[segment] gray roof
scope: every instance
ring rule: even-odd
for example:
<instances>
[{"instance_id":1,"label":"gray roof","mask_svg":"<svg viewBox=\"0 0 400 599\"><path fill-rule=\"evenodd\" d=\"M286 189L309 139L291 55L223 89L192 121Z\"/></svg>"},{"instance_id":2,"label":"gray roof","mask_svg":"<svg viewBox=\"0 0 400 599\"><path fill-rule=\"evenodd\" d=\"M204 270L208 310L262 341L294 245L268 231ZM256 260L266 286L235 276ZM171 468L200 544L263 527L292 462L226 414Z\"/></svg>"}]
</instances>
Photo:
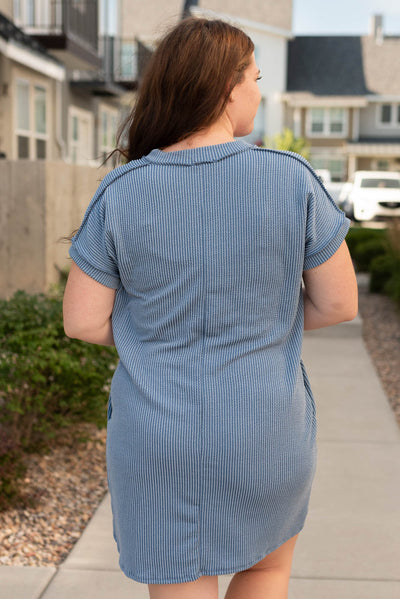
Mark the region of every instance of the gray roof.
<instances>
[{"instance_id":1,"label":"gray roof","mask_svg":"<svg viewBox=\"0 0 400 599\"><path fill-rule=\"evenodd\" d=\"M287 92L308 92L318 95L353 96L371 94L394 95L400 95L400 37L385 37L382 44L377 43L372 36L300 36L289 42L288 61Z\"/></svg>"}]
</instances>

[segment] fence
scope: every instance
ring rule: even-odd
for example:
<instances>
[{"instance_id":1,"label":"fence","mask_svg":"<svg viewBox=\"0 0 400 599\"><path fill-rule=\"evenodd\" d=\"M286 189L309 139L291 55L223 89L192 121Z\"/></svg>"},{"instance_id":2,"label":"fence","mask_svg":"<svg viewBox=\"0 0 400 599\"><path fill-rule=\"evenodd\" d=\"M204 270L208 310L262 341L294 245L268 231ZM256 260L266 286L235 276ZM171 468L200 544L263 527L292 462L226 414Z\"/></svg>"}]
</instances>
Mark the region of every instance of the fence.
<instances>
[{"instance_id":1,"label":"fence","mask_svg":"<svg viewBox=\"0 0 400 599\"><path fill-rule=\"evenodd\" d=\"M0 160L0 297L5 298L10 296L17 290L21 289L31 293L44 292L59 279L59 271L69 265L68 252L69 244L59 241L63 236L67 236L78 227L87 206L99 183L109 169L66 164L62 162L31 161L25 160L14 161Z\"/></svg>"}]
</instances>

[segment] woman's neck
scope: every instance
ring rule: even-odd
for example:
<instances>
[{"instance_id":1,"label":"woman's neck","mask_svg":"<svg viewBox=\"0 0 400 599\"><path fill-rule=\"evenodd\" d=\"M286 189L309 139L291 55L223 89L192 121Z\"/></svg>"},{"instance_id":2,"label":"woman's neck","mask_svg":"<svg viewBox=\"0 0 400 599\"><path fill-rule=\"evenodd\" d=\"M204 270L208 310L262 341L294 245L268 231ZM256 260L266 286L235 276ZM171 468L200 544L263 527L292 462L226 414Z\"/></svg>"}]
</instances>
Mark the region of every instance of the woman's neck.
<instances>
[{"instance_id":1,"label":"woman's neck","mask_svg":"<svg viewBox=\"0 0 400 599\"><path fill-rule=\"evenodd\" d=\"M192 149L200 147L215 145L234 141L234 137L232 129L229 122L227 123L225 119L221 119L209 127L193 134L186 138L162 149L166 152L170 152L174 151Z\"/></svg>"}]
</instances>

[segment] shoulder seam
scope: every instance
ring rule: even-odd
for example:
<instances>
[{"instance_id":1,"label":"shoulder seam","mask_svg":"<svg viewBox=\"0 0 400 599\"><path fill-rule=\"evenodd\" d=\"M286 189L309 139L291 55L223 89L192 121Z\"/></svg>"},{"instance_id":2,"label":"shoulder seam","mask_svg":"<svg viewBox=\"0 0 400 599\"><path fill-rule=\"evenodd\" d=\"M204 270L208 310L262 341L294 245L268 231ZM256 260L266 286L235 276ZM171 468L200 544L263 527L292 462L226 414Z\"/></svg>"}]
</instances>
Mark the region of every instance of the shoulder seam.
<instances>
[{"instance_id":1,"label":"shoulder seam","mask_svg":"<svg viewBox=\"0 0 400 599\"><path fill-rule=\"evenodd\" d=\"M308 172L312 175L313 179L322 189L324 193L326 193L330 200L338 211L342 212L333 199L330 193L325 187L322 182L313 170L310 164L305 158L300 155L293 152L281 150L277 150L272 148L262 148L255 146L251 149L254 151L264 151L287 156L292 158L307 168Z\"/></svg>"},{"instance_id":2,"label":"shoulder seam","mask_svg":"<svg viewBox=\"0 0 400 599\"><path fill-rule=\"evenodd\" d=\"M313 175L313 173L309 164L307 160L302 156L293 152L286 150L279 150L272 148L267 148L255 146L250 149L256 151L268 152L280 155L284 155L290 157L307 167Z\"/></svg>"},{"instance_id":3,"label":"shoulder seam","mask_svg":"<svg viewBox=\"0 0 400 599\"><path fill-rule=\"evenodd\" d=\"M90 214L95 206L102 197L110 185L120 178L127 174L133 170L143 167L148 165L146 163L138 164L129 164L122 166L130 166L122 173L115 173L115 169L106 174L106 175L100 184L92 198L92 199L87 208L84 217L78 230L72 239L74 240L78 237ZM106 181L108 177L110 180ZM139 162L137 161L131 161L134 162Z\"/></svg>"},{"instance_id":4,"label":"shoulder seam","mask_svg":"<svg viewBox=\"0 0 400 599\"><path fill-rule=\"evenodd\" d=\"M99 198L104 192L113 182L127 174L133 170L138 169L144 167L148 165L145 161L140 164L142 158L136 161L132 161L121 167L121 168L125 167L129 167L124 172L120 173L114 172L118 169L111 170L103 179L102 183L104 183L104 187L99 194ZM108 177L111 179L109 181L105 182Z\"/></svg>"}]
</instances>

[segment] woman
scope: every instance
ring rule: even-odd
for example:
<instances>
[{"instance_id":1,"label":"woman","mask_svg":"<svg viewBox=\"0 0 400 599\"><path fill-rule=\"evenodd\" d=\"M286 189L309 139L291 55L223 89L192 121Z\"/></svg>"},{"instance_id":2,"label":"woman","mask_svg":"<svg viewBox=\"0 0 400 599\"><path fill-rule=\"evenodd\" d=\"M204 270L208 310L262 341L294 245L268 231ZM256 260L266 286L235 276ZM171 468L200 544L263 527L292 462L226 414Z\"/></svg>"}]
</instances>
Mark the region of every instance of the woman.
<instances>
[{"instance_id":1,"label":"woman","mask_svg":"<svg viewBox=\"0 0 400 599\"><path fill-rule=\"evenodd\" d=\"M235 572L226 599L286 598L294 544L305 520L315 467L315 407L301 358L302 330L332 325L355 317L357 309L356 280L344 241L349 223L330 198L307 163L295 154L262 149L234 139L251 133L260 97L253 42L240 30L219 20L189 19L178 24L161 42L150 63L130 125L127 164L108 174L94 196L70 250L73 261L64 297L65 334L96 344L115 344L121 359L113 379L108 412L107 463L115 532L121 567L127 576L148 584L151 599L216 599L218 574Z\"/></svg>"}]
</instances>

